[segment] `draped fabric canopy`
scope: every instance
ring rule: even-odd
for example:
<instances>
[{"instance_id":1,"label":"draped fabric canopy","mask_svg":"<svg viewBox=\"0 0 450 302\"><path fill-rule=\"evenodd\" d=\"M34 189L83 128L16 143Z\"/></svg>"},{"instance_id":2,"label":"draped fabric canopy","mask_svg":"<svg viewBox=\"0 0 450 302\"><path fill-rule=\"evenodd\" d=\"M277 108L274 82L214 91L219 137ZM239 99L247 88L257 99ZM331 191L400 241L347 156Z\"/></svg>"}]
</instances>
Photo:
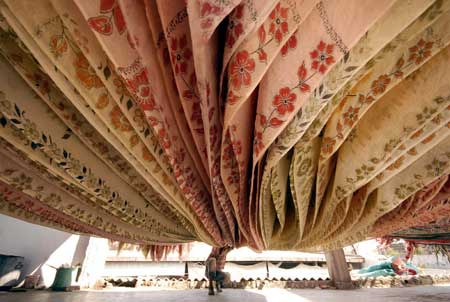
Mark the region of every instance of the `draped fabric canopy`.
<instances>
[{"instance_id":1,"label":"draped fabric canopy","mask_svg":"<svg viewBox=\"0 0 450 302\"><path fill-rule=\"evenodd\" d=\"M214 246L248 246L256 250L271 249L313 251L336 249L370 237L381 237L415 226L419 216L422 226L442 220L450 210L448 182L450 162L450 0L404 0L263 0L0 0L0 213L70 232L89 234L147 246L172 246L198 240Z\"/></svg>"},{"instance_id":2,"label":"draped fabric canopy","mask_svg":"<svg viewBox=\"0 0 450 302\"><path fill-rule=\"evenodd\" d=\"M450 217L449 213L450 191L450 179L446 176L438 179L426 187L409 198L394 210L387 214L377 222L372 231L374 237L382 237L382 241L389 243L394 239L403 239L410 243L420 244L443 245L448 245L450 242Z\"/></svg>"}]
</instances>

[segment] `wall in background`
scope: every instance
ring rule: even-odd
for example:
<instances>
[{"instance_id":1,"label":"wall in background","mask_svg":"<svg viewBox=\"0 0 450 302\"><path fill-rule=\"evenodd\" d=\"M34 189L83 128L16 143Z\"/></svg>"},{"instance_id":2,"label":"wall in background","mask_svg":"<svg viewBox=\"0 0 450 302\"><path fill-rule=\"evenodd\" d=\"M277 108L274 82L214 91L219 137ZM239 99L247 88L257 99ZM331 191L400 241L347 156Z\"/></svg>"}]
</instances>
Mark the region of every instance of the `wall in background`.
<instances>
[{"instance_id":1,"label":"wall in background","mask_svg":"<svg viewBox=\"0 0 450 302\"><path fill-rule=\"evenodd\" d=\"M19 256L25 257L25 264L21 278L38 271L42 276L46 286L50 286L54 278L55 270L48 265L58 267L64 264L73 265L83 262L85 249L89 241L89 237L75 235L45 227L28 223L23 221L0 214L0 254Z\"/></svg>"}]
</instances>

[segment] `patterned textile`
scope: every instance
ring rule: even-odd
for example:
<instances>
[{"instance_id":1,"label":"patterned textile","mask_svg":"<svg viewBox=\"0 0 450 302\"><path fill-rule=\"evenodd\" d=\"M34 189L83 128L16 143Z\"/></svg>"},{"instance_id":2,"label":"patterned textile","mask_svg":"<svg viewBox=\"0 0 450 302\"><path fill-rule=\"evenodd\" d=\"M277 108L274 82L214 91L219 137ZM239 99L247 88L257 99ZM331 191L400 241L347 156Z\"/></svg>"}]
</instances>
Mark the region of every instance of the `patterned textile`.
<instances>
[{"instance_id":1,"label":"patterned textile","mask_svg":"<svg viewBox=\"0 0 450 302\"><path fill-rule=\"evenodd\" d=\"M447 213L446 217L440 219L423 226L416 226L401 230L390 234L390 237L395 238L400 238L408 240L418 241L419 243L423 243L428 242L431 244L438 242L448 244L450 241L450 220Z\"/></svg>"},{"instance_id":2,"label":"patterned textile","mask_svg":"<svg viewBox=\"0 0 450 302\"><path fill-rule=\"evenodd\" d=\"M407 241L406 252L407 258L413 254L416 244L437 245L447 245L450 241L450 221L449 217L450 207L450 179L448 175L438 179L409 198L397 208L381 217L375 224L371 232L371 236L375 237L379 237L381 242L388 246L394 239L403 239Z\"/></svg>"},{"instance_id":3,"label":"patterned textile","mask_svg":"<svg viewBox=\"0 0 450 302\"><path fill-rule=\"evenodd\" d=\"M438 179L417 193L410 197L395 209L381 217L375 224L371 232L371 236L376 237L381 237L407 229L411 227L428 227L430 223L434 223L448 217L450 213L450 181L447 175Z\"/></svg>"},{"instance_id":4,"label":"patterned textile","mask_svg":"<svg viewBox=\"0 0 450 302\"><path fill-rule=\"evenodd\" d=\"M145 253L158 260L178 245L200 240L215 247L220 268L230 248L248 246L255 250L274 249L309 251L332 250L370 237L399 236L412 227L428 228L430 234L444 230L443 213L448 213L448 176L450 172L450 38L450 1L434 0L403 1L399 0L333 0L170 0L0 0L0 213L70 232L88 234L142 245Z\"/></svg>"}]
</instances>

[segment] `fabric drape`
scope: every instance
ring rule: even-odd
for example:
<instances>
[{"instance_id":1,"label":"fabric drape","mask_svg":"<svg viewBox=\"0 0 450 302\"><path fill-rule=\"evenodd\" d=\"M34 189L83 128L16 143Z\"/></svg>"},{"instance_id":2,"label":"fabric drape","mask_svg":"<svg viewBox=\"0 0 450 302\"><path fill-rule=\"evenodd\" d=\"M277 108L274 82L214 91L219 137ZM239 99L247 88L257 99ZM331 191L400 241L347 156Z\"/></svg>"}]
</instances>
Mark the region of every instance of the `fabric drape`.
<instances>
[{"instance_id":1,"label":"fabric drape","mask_svg":"<svg viewBox=\"0 0 450 302\"><path fill-rule=\"evenodd\" d=\"M450 1L352 0L282 0L278 1L152 0L1 0L0 11L0 212L23 220L71 232L98 236L141 245L154 259L176 249L175 245L201 240L217 248L248 246L255 250L274 249L308 251L333 250L371 237L443 238L448 226L443 214L448 212L448 176L450 172L450 63Z\"/></svg>"}]
</instances>

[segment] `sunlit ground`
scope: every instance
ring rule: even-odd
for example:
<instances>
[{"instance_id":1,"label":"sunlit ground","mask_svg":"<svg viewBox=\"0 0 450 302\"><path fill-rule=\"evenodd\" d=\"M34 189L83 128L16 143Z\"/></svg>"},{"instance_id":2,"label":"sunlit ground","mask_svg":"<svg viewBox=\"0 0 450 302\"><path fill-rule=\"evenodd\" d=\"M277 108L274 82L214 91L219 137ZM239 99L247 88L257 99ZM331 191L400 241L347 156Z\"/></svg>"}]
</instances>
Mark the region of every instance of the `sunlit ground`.
<instances>
[{"instance_id":1,"label":"sunlit ground","mask_svg":"<svg viewBox=\"0 0 450 302\"><path fill-rule=\"evenodd\" d=\"M226 289L217 296L207 296L207 289L193 290L164 290L152 288L125 289L121 288L98 291L80 291L71 293L42 291L31 291L24 293L0 293L0 302L149 302L153 301L162 302L193 302L210 301L223 302L227 301L240 302L323 302L359 302L363 301L374 302L421 301L419 302L450 301L450 283L449 285L403 288L363 289L343 291L314 289L289 290L283 289L244 290L240 289Z\"/></svg>"}]
</instances>

